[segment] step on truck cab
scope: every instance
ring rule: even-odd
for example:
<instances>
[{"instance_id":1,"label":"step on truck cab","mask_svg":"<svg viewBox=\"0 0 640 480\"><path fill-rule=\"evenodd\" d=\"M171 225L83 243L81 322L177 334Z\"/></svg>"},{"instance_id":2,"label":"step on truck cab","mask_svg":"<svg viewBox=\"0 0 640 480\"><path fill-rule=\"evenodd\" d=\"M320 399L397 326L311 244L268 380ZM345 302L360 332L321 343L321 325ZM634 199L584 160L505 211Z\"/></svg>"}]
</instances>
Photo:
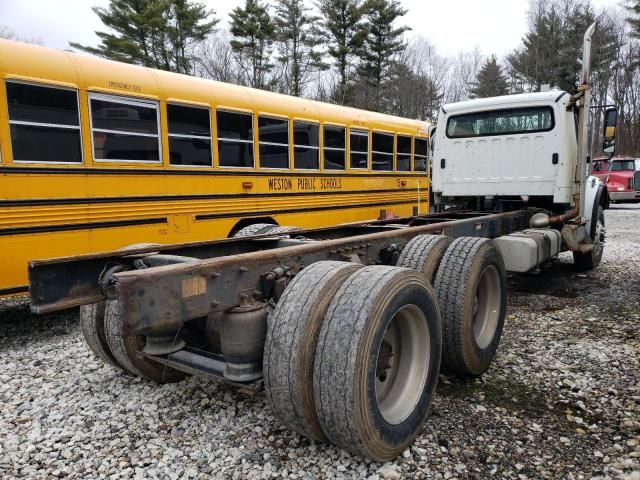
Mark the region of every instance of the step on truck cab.
<instances>
[{"instance_id":1,"label":"step on truck cab","mask_svg":"<svg viewBox=\"0 0 640 480\"><path fill-rule=\"evenodd\" d=\"M80 305L80 324L87 345L99 359L121 371L160 383L178 381L191 373L251 391L264 389L275 415L290 429L319 442L330 442L355 454L388 462L404 451L420 431L429 414L441 365L452 375L479 377L488 370L498 348L506 316L507 270L527 273L565 249L571 249L581 267L594 268L601 258L603 233L602 184L594 177L587 178L584 122L589 103L588 64L579 95L543 94L480 101L444 107L436 133L433 174L439 213L394 218L309 230L267 224L248 226L231 239L184 244L136 246L123 250L29 263L31 310L39 314ZM585 55L587 59L593 27L585 35Z\"/></svg>"}]
</instances>

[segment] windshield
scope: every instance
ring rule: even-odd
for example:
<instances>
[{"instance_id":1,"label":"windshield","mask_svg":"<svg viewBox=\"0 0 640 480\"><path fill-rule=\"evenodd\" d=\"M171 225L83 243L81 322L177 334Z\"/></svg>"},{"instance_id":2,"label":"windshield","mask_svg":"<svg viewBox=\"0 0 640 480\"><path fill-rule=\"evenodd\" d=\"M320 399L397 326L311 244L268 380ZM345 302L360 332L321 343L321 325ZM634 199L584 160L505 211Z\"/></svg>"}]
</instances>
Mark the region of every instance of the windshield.
<instances>
[{"instance_id":1,"label":"windshield","mask_svg":"<svg viewBox=\"0 0 640 480\"><path fill-rule=\"evenodd\" d=\"M626 160L622 161L614 161L612 162L611 171L623 171L629 170L634 171L635 169L635 164L634 160Z\"/></svg>"}]
</instances>

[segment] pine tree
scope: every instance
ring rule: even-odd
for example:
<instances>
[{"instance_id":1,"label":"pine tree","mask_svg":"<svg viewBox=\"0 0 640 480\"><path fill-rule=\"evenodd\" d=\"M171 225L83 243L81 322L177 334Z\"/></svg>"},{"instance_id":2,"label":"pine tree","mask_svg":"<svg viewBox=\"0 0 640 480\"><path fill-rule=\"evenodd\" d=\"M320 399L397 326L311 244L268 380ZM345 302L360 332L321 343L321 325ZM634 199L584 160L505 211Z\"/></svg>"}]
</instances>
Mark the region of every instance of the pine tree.
<instances>
[{"instance_id":1,"label":"pine tree","mask_svg":"<svg viewBox=\"0 0 640 480\"><path fill-rule=\"evenodd\" d=\"M366 34L363 23L363 13L360 0L318 0L317 5L322 17L322 27L328 47L327 53L333 60L333 64L338 72L338 82L333 97L337 104L351 104L353 93L351 89L351 79L352 63L363 44Z\"/></svg>"},{"instance_id":2,"label":"pine tree","mask_svg":"<svg viewBox=\"0 0 640 480\"><path fill-rule=\"evenodd\" d=\"M262 4L259 0L246 0L244 8L236 7L230 14L231 22L230 29L231 33L235 38L230 43L233 49L240 57L240 62L243 67L248 85L257 88L269 88L268 75L273 67L271 59L275 37L275 26L269 14L267 6Z\"/></svg>"},{"instance_id":3,"label":"pine tree","mask_svg":"<svg viewBox=\"0 0 640 480\"><path fill-rule=\"evenodd\" d=\"M207 36L212 32L218 20L212 20L202 23L203 20L208 18L210 14L203 4L196 3L192 3L187 0L172 0L170 10L171 14L168 32L169 44L173 50L173 58L178 72L192 74L194 69L194 62L193 53L196 47L206 40Z\"/></svg>"},{"instance_id":4,"label":"pine tree","mask_svg":"<svg viewBox=\"0 0 640 480\"><path fill-rule=\"evenodd\" d=\"M358 69L358 73L365 85L365 108L371 108L379 111L383 109L382 100L382 90L390 77L389 73L392 66L397 59L397 56L405 47L403 36L408 27L393 27L398 18L406 14L407 10L401 8L399 0L367 0L364 6L365 17L367 21L365 37L362 48L359 53L362 62Z\"/></svg>"},{"instance_id":5,"label":"pine tree","mask_svg":"<svg viewBox=\"0 0 640 480\"><path fill-rule=\"evenodd\" d=\"M529 91L539 90L542 84L551 84L571 93L576 93L581 66L580 62L584 31L597 19L589 0L580 0L572 1L566 0L549 3L541 2L534 16L531 28L523 39L523 47L509 56L508 61L517 78L529 84ZM605 21L600 23L593 40L592 72L597 72L608 68L613 61L618 47L615 33ZM532 0L532 7L537 4Z\"/></svg>"},{"instance_id":6,"label":"pine tree","mask_svg":"<svg viewBox=\"0 0 640 480\"><path fill-rule=\"evenodd\" d=\"M283 92L295 96L302 96L305 87L310 80L310 76L314 71L326 69L328 67L322 60L322 54L320 47L322 40L317 25L319 18L310 14L310 8L305 6L303 0L278 0L274 21L276 28L276 35L279 54L278 59L283 69Z\"/></svg>"},{"instance_id":7,"label":"pine tree","mask_svg":"<svg viewBox=\"0 0 640 480\"><path fill-rule=\"evenodd\" d=\"M514 72L530 84L530 90L538 91L543 84L549 84L564 87L559 70L561 66L562 59L560 53L565 46L565 38L561 18L554 5L547 11L543 12L534 19L533 26L523 39L523 47L507 58Z\"/></svg>"},{"instance_id":8,"label":"pine tree","mask_svg":"<svg viewBox=\"0 0 640 480\"><path fill-rule=\"evenodd\" d=\"M213 31L218 20L212 17L213 12L207 10L203 4L182 0L110 0L109 7L94 7L93 11L97 14L103 24L113 32L96 31L97 35L100 39L100 45L93 47L71 42L72 47L106 58L182 73L193 73L194 60L193 53L195 47L204 41L207 35Z\"/></svg>"},{"instance_id":9,"label":"pine tree","mask_svg":"<svg viewBox=\"0 0 640 480\"><path fill-rule=\"evenodd\" d=\"M506 76L504 75L501 67L498 63L495 55L492 55L481 68L477 75L476 80L471 91L472 98L484 98L509 94L509 88Z\"/></svg>"},{"instance_id":10,"label":"pine tree","mask_svg":"<svg viewBox=\"0 0 640 480\"><path fill-rule=\"evenodd\" d=\"M438 111L443 99L443 95L433 79L421 71L414 71L406 62L398 61L391 68L391 76L392 80L385 91L388 101L384 112L404 117L431 121L436 122Z\"/></svg>"}]
</instances>

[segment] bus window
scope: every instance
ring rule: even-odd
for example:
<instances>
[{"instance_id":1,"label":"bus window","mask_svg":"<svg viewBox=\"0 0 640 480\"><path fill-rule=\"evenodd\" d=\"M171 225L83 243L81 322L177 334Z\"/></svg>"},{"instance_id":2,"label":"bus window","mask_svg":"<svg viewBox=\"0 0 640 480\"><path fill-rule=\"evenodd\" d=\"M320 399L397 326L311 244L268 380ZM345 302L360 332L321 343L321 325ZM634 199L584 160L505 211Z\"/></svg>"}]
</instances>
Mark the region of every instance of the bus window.
<instances>
[{"instance_id":1,"label":"bus window","mask_svg":"<svg viewBox=\"0 0 640 480\"><path fill-rule=\"evenodd\" d=\"M314 123L298 121L294 121L294 168L299 169L319 169L319 126Z\"/></svg>"},{"instance_id":2,"label":"bus window","mask_svg":"<svg viewBox=\"0 0 640 480\"><path fill-rule=\"evenodd\" d=\"M147 161L160 162L160 153L158 113L158 102L134 100L93 93L90 97L90 105L94 156L95 160L124 161Z\"/></svg>"},{"instance_id":3,"label":"bus window","mask_svg":"<svg viewBox=\"0 0 640 480\"><path fill-rule=\"evenodd\" d=\"M368 132L364 130L360 130L350 129L350 167L353 169L364 169L368 168L369 137Z\"/></svg>"},{"instance_id":4,"label":"bus window","mask_svg":"<svg viewBox=\"0 0 640 480\"><path fill-rule=\"evenodd\" d=\"M345 170L346 144L346 129L343 127L324 125L324 169L329 170Z\"/></svg>"},{"instance_id":5,"label":"bus window","mask_svg":"<svg viewBox=\"0 0 640 480\"><path fill-rule=\"evenodd\" d=\"M397 140L397 171L411 171L411 137L406 136L398 135Z\"/></svg>"},{"instance_id":6,"label":"bus window","mask_svg":"<svg viewBox=\"0 0 640 480\"><path fill-rule=\"evenodd\" d=\"M289 129L289 121L285 119L259 116L258 122L260 165L262 168L285 169L289 169Z\"/></svg>"},{"instance_id":7,"label":"bus window","mask_svg":"<svg viewBox=\"0 0 640 480\"><path fill-rule=\"evenodd\" d=\"M372 169L379 171L393 171L393 135L384 133L373 132L372 137Z\"/></svg>"},{"instance_id":8,"label":"bus window","mask_svg":"<svg viewBox=\"0 0 640 480\"><path fill-rule=\"evenodd\" d=\"M209 109L205 108L168 104L167 109L168 129L170 160L170 165L205 166L211 166L210 114Z\"/></svg>"},{"instance_id":9,"label":"bus window","mask_svg":"<svg viewBox=\"0 0 640 480\"><path fill-rule=\"evenodd\" d=\"M425 139L415 138L414 171L418 171L423 172L427 171L428 159L428 141Z\"/></svg>"},{"instance_id":10,"label":"bus window","mask_svg":"<svg viewBox=\"0 0 640 480\"><path fill-rule=\"evenodd\" d=\"M218 142L218 151L219 165L222 167L245 167L252 168L254 165L253 150L253 116L249 113L234 112L221 110L216 110Z\"/></svg>"},{"instance_id":11,"label":"bus window","mask_svg":"<svg viewBox=\"0 0 640 480\"><path fill-rule=\"evenodd\" d=\"M82 163L82 155L77 92L74 90L7 81L6 88L12 149L14 161L28 162Z\"/></svg>"}]
</instances>

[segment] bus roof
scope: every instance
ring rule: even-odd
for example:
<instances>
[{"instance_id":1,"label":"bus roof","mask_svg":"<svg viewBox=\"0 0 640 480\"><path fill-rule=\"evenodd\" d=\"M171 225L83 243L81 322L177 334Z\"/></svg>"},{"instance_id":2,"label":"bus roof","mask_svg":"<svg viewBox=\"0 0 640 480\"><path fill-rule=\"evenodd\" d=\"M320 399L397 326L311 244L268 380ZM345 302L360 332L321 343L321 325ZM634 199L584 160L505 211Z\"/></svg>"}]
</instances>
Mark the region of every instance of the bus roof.
<instances>
[{"instance_id":1,"label":"bus roof","mask_svg":"<svg viewBox=\"0 0 640 480\"><path fill-rule=\"evenodd\" d=\"M427 136L430 123L311 100L180 74L173 73L109 60L86 54L60 50L9 40L0 40L0 76L4 78L47 83L105 93L188 103L243 110L302 119L313 119L322 118L324 122L348 125L360 124L375 129L399 131Z\"/></svg>"}]
</instances>

